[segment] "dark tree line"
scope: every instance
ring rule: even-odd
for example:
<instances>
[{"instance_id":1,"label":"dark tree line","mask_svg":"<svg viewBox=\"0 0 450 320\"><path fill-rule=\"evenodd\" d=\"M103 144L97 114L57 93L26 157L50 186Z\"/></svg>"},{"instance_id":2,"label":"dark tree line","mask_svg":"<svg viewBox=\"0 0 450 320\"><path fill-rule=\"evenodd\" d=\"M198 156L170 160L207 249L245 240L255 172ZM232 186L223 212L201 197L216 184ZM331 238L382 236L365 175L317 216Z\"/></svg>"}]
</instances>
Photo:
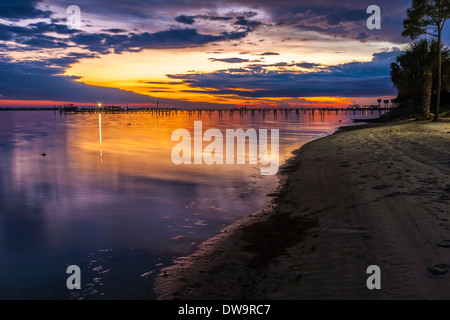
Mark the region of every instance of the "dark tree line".
<instances>
[{"instance_id":1,"label":"dark tree line","mask_svg":"<svg viewBox=\"0 0 450 320\"><path fill-rule=\"evenodd\" d=\"M398 96L397 101L401 108L414 115L426 119L430 117L432 104L435 116L433 120L438 121L442 102L448 103L448 96L450 72L450 56L449 49L442 44L442 34L447 20L450 16L450 0L413 0L411 8L407 10L407 17L404 22L403 36L416 40L424 34L436 39L429 40L425 39L411 44L410 48L391 65L391 75L394 85L398 90Z\"/></svg>"}]
</instances>

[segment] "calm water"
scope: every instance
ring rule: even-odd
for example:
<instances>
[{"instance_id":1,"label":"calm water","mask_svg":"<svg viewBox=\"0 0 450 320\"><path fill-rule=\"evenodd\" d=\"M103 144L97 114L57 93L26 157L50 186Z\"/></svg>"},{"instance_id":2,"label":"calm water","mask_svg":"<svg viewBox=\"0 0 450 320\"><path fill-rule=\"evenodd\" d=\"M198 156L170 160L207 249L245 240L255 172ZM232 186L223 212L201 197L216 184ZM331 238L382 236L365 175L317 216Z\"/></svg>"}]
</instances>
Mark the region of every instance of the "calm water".
<instances>
[{"instance_id":1,"label":"calm water","mask_svg":"<svg viewBox=\"0 0 450 320\"><path fill-rule=\"evenodd\" d=\"M282 162L291 157L291 152L307 142L331 133L339 126L352 124L351 118L375 118L378 114L346 114L333 112L324 116L299 113L248 113L243 115L227 113L197 114L181 113L163 116L140 114L102 115L100 124L99 115L61 115L52 111L6 111L0 113L0 299L154 299L151 286L160 269L171 264L174 258L189 254L204 240L218 233L225 226L248 214L263 208L268 202L267 196L277 185L277 177L260 175L260 165L174 165L171 160L171 150L178 142L171 142L171 134L176 129L183 128L193 132L194 121L202 120L204 129L217 128L223 132L227 129L280 129L280 157ZM68 265L77 265L81 268L82 289L71 292L66 287L66 270Z\"/></svg>"}]
</instances>

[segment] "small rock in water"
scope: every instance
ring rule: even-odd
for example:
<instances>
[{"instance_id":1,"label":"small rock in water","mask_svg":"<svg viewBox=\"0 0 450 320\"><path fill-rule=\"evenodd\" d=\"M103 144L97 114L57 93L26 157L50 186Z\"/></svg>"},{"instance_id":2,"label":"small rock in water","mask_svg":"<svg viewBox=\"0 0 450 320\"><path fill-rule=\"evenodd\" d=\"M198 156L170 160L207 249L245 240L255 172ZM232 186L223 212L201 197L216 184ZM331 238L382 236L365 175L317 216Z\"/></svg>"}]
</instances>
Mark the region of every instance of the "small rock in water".
<instances>
[{"instance_id":1,"label":"small rock in water","mask_svg":"<svg viewBox=\"0 0 450 320\"><path fill-rule=\"evenodd\" d=\"M450 271L450 266L445 264L441 264L437 265L434 265L428 268L427 269L427 270L430 274L434 276L438 276L446 274Z\"/></svg>"},{"instance_id":2,"label":"small rock in water","mask_svg":"<svg viewBox=\"0 0 450 320\"><path fill-rule=\"evenodd\" d=\"M46 157L46 154L44 153L41 154L42 157Z\"/></svg>"},{"instance_id":3,"label":"small rock in water","mask_svg":"<svg viewBox=\"0 0 450 320\"><path fill-rule=\"evenodd\" d=\"M148 277L155 271L153 270L151 271L150 271L140 275L140 277Z\"/></svg>"},{"instance_id":4,"label":"small rock in water","mask_svg":"<svg viewBox=\"0 0 450 320\"><path fill-rule=\"evenodd\" d=\"M450 248L450 240L444 240L442 241L435 245L438 247L445 248Z\"/></svg>"}]
</instances>

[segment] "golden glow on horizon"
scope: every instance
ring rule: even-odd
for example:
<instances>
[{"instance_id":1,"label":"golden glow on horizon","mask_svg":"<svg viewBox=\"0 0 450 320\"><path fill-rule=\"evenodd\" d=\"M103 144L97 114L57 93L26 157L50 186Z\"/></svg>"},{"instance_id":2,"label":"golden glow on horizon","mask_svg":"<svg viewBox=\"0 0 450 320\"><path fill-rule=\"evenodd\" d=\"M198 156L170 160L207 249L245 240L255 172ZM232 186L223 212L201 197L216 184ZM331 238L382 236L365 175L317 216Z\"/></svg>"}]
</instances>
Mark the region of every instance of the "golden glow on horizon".
<instances>
[{"instance_id":1,"label":"golden glow on horizon","mask_svg":"<svg viewBox=\"0 0 450 320\"><path fill-rule=\"evenodd\" d=\"M387 42L368 42L364 43L354 40L328 36L312 32L301 32L293 28L276 28L263 27L257 32L249 34L244 40L210 44L203 47L176 49L148 49L141 52L103 55L98 59L83 59L66 70L66 75L81 77L78 81L91 85L121 89L153 97L157 99L161 98L197 102L202 102L242 106L263 105L274 105L278 102L283 101L296 107L299 103L288 103L294 98L246 98L233 95L217 95L202 91L214 91L207 88L194 88L178 79L172 79L166 75L171 75L195 73L209 73L232 68L242 68L250 64L262 64L269 70L307 72L313 72L320 71L320 67L312 70L296 67L285 67L269 66L280 62L291 63L314 63L326 66L336 65L356 61L367 62L372 60L373 52L379 52L394 45ZM351 104L350 98L303 98L299 97L316 106L324 106L323 103L330 103L334 106L341 106ZM219 59L237 58L243 59L243 63L226 63ZM284 34L291 37L289 41L279 41ZM260 55L265 52L275 52L279 55ZM306 40L301 38L311 38Z\"/></svg>"}]
</instances>

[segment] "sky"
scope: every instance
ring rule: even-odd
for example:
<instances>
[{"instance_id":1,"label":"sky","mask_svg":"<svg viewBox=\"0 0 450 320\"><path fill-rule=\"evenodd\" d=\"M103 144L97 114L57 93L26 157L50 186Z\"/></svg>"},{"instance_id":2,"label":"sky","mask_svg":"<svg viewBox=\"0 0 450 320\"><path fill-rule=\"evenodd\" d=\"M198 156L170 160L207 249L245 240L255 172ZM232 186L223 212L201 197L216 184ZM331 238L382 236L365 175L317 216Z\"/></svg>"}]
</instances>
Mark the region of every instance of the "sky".
<instances>
[{"instance_id":1,"label":"sky","mask_svg":"<svg viewBox=\"0 0 450 320\"><path fill-rule=\"evenodd\" d=\"M390 64L407 46L410 40L401 36L403 20L412 0L345 0L270 0L127 0L0 0L0 106L58 106L68 102L81 106L94 106L100 101L105 105L151 106L189 108L268 107L316 107L333 106L346 107L351 104L376 104L379 98L387 99L395 97L396 93L390 80ZM381 10L381 29L368 29L366 21L372 15L367 13L369 5L378 5ZM74 25L76 16L66 8L75 4L80 10L80 24ZM444 41L450 38L446 32Z\"/></svg>"}]
</instances>

